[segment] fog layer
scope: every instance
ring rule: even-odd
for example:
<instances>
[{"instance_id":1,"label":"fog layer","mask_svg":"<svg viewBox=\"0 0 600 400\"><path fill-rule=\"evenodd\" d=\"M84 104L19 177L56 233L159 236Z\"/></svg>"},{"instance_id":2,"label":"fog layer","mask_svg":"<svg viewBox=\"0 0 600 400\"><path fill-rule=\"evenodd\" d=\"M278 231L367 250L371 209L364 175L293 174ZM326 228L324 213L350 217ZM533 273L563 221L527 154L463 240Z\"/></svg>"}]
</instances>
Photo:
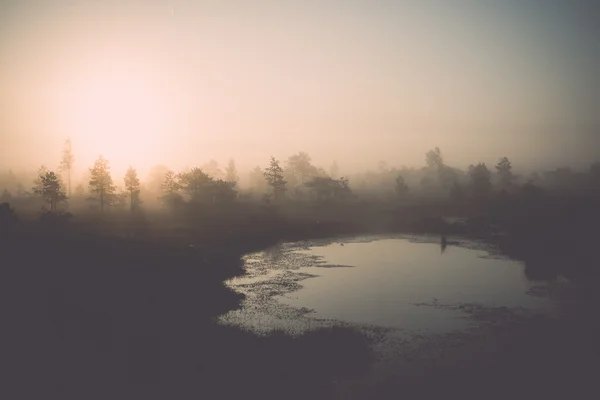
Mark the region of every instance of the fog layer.
<instances>
[{"instance_id":1,"label":"fog layer","mask_svg":"<svg viewBox=\"0 0 600 400\"><path fill-rule=\"evenodd\" d=\"M45 163L53 169L65 138L71 137L77 160L75 168L82 175L97 156L103 154L120 174L132 163L144 176L157 162L177 170L216 159L223 163L232 156L242 171L266 163L270 155L282 158L300 150L309 152L316 164L329 164L333 158L348 170L374 166L381 159L397 165L421 165L424 153L435 146L443 148L447 163L463 167L481 161L491 163L505 155L521 166L587 165L598 155L600 118L596 113L599 103L600 35L598 6L583 6L584 2L519 2L417 1L229 2L191 1L77 1L27 2L5 1L0 7L0 168L33 168Z\"/></svg>"}]
</instances>

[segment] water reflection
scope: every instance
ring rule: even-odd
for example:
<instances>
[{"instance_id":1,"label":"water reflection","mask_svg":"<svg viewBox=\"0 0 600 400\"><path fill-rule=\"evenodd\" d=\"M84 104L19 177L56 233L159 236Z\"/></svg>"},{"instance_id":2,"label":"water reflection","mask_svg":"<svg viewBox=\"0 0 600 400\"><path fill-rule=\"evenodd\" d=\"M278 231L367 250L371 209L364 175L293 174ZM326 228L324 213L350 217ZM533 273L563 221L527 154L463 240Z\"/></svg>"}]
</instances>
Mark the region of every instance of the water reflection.
<instances>
[{"instance_id":1,"label":"water reflection","mask_svg":"<svg viewBox=\"0 0 600 400\"><path fill-rule=\"evenodd\" d=\"M448 240L445 235L439 239L419 243L399 238L358 239L332 242L320 245L292 244L252 256L262 260L246 266L250 279L246 282L244 277L227 282L229 286L246 294L247 299L242 308L229 316L229 322L244 324L244 317L251 326L258 321L280 327L287 324L298 324L299 319L333 320L407 330L449 331L466 327L469 322L465 318L465 308L460 305L541 309L549 305L547 299L527 295L533 285L524 276L522 263L502 258L492 257L486 251L464 247L461 243ZM256 273L268 272L267 280L256 280ZM448 245L454 245L451 252L446 252ZM306 310L300 314L289 310ZM340 266L352 266L352 268L336 268ZM443 257L437 252L440 247Z\"/></svg>"},{"instance_id":2,"label":"water reflection","mask_svg":"<svg viewBox=\"0 0 600 400\"><path fill-rule=\"evenodd\" d=\"M442 236L441 239L441 253L443 254L445 252L447 245L448 245L447 240L445 236Z\"/></svg>"}]
</instances>

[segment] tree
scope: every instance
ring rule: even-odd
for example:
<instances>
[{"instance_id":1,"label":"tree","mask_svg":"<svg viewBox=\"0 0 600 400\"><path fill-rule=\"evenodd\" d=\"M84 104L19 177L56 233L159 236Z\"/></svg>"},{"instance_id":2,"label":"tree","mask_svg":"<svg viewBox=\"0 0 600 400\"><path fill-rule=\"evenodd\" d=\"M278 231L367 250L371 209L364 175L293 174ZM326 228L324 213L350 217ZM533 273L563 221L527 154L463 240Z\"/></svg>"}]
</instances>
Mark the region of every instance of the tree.
<instances>
[{"instance_id":1,"label":"tree","mask_svg":"<svg viewBox=\"0 0 600 400\"><path fill-rule=\"evenodd\" d=\"M291 156L290 156L286 162L286 168L291 186L302 185L309 179L319 175L316 167L311 164L311 157L305 152L300 152Z\"/></svg>"},{"instance_id":2,"label":"tree","mask_svg":"<svg viewBox=\"0 0 600 400\"><path fill-rule=\"evenodd\" d=\"M72 150L71 140L68 138L65 142L64 146L63 153L60 164L60 170L67 173L68 192L69 198L71 195L71 173L75 159Z\"/></svg>"},{"instance_id":3,"label":"tree","mask_svg":"<svg viewBox=\"0 0 600 400\"><path fill-rule=\"evenodd\" d=\"M162 203L172 207L181 202L182 200L181 196L179 193L181 186L178 181L178 177L172 170L168 170L165 174L163 182L161 186L161 194L162 192L161 200L164 202Z\"/></svg>"},{"instance_id":4,"label":"tree","mask_svg":"<svg viewBox=\"0 0 600 400\"><path fill-rule=\"evenodd\" d=\"M409 188L405 181L404 177L402 175L398 175L395 181L395 183L394 190L398 198L403 199L407 198L409 193Z\"/></svg>"},{"instance_id":5,"label":"tree","mask_svg":"<svg viewBox=\"0 0 600 400\"><path fill-rule=\"evenodd\" d=\"M471 179L471 188L473 195L480 198L484 198L488 196L491 190L491 174L487 167L484 163L480 163L474 166L473 165L469 166L469 175Z\"/></svg>"},{"instance_id":6,"label":"tree","mask_svg":"<svg viewBox=\"0 0 600 400\"><path fill-rule=\"evenodd\" d=\"M283 196L286 190L286 185L287 183L284 179L283 174L283 170L280 166L278 161L273 157L271 157L269 167L266 168L263 174L266 181L268 185L272 188L272 192L274 201L280 200Z\"/></svg>"},{"instance_id":7,"label":"tree","mask_svg":"<svg viewBox=\"0 0 600 400\"><path fill-rule=\"evenodd\" d=\"M211 190L213 198L213 201L220 203L231 202L236 199L237 195L235 188L235 183L225 181L220 179L213 182L211 186Z\"/></svg>"},{"instance_id":8,"label":"tree","mask_svg":"<svg viewBox=\"0 0 600 400\"><path fill-rule=\"evenodd\" d=\"M50 212L56 212L57 204L62 201L66 200L67 196L63 189L58 176L53 171L49 171L44 174L39 176L34 183L33 192L38 195L42 196L45 201L50 204Z\"/></svg>"},{"instance_id":9,"label":"tree","mask_svg":"<svg viewBox=\"0 0 600 400\"><path fill-rule=\"evenodd\" d=\"M113 185L113 181L110 173L110 169L108 161L101 154L95 162L94 167L90 169L90 177L89 186L90 192L97 194L99 197L101 211L104 212L104 205L106 201L110 201L111 196L115 194L117 188Z\"/></svg>"},{"instance_id":10,"label":"tree","mask_svg":"<svg viewBox=\"0 0 600 400\"><path fill-rule=\"evenodd\" d=\"M38 169L36 177L33 182L34 184L32 191L34 193L39 193L44 190L43 189L43 183L41 177L45 176L49 171L48 168L43 165Z\"/></svg>"},{"instance_id":11,"label":"tree","mask_svg":"<svg viewBox=\"0 0 600 400\"><path fill-rule=\"evenodd\" d=\"M124 191L120 191L120 192L112 194L109 198L109 204L116 209L121 210L125 209L127 202L127 198L128 198L130 194L128 192Z\"/></svg>"},{"instance_id":12,"label":"tree","mask_svg":"<svg viewBox=\"0 0 600 400\"><path fill-rule=\"evenodd\" d=\"M200 169L207 175L215 179L219 179L223 178L223 173L219 166L218 162L212 159L207 163L206 163L199 168Z\"/></svg>"},{"instance_id":13,"label":"tree","mask_svg":"<svg viewBox=\"0 0 600 400\"><path fill-rule=\"evenodd\" d=\"M210 189L214 181L212 177L205 173L202 169L196 167L187 172L181 173L178 176L178 182L181 187L190 197L191 201L213 201L213 194Z\"/></svg>"},{"instance_id":14,"label":"tree","mask_svg":"<svg viewBox=\"0 0 600 400\"><path fill-rule=\"evenodd\" d=\"M230 159L225 171L225 181L237 185L238 179L237 171L235 163L233 159Z\"/></svg>"},{"instance_id":15,"label":"tree","mask_svg":"<svg viewBox=\"0 0 600 400\"><path fill-rule=\"evenodd\" d=\"M139 206L140 202L139 196L140 192L140 181L138 177L137 172L134 168L130 166L127 171L125 175L124 180L125 188L129 195L130 203L130 209L132 212Z\"/></svg>"},{"instance_id":16,"label":"tree","mask_svg":"<svg viewBox=\"0 0 600 400\"><path fill-rule=\"evenodd\" d=\"M313 192L318 201L333 199L341 201L347 199L352 194L347 179L344 178L336 179L329 177L316 176L303 185L307 187Z\"/></svg>"},{"instance_id":17,"label":"tree","mask_svg":"<svg viewBox=\"0 0 600 400\"><path fill-rule=\"evenodd\" d=\"M444 166L444 161L440 150L438 146L436 148L426 153L426 163L428 168L433 169L439 169Z\"/></svg>"},{"instance_id":18,"label":"tree","mask_svg":"<svg viewBox=\"0 0 600 400\"><path fill-rule=\"evenodd\" d=\"M507 157L502 157L496 165L495 168L500 179L500 183L503 188L507 188L510 187L514 178L512 171L512 165Z\"/></svg>"}]
</instances>

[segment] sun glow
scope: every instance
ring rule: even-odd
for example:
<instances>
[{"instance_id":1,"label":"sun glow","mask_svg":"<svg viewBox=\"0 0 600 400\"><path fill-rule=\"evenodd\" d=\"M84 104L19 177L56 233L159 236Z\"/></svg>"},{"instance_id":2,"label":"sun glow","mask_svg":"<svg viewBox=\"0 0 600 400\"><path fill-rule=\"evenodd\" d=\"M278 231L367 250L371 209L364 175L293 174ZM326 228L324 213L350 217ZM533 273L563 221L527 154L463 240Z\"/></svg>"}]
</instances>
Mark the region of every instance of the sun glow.
<instances>
[{"instance_id":1,"label":"sun glow","mask_svg":"<svg viewBox=\"0 0 600 400\"><path fill-rule=\"evenodd\" d=\"M78 147L91 157L96 157L101 154L108 159L114 172L118 174L123 173L129 165L145 171L160 158L161 148L167 138L170 116L170 112L165 100L156 86L151 80L144 80L138 76L110 74L100 76L88 77L82 81L74 97L74 107L70 117L72 125L70 131L78 143Z\"/></svg>"}]
</instances>

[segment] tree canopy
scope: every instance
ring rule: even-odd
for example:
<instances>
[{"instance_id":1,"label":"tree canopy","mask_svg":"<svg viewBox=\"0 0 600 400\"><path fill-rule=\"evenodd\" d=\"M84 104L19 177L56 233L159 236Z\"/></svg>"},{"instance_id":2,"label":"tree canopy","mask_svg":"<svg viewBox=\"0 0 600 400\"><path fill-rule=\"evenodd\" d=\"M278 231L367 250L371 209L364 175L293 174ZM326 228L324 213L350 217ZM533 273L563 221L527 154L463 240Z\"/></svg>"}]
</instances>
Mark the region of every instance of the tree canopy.
<instances>
[{"instance_id":1,"label":"tree canopy","mask_svg":"<svg viewBox=\"0 0 600 400\"><path fill-rule=\"evenodd\" d=\"M139 194L140 196L140 181L138 177L137 172L134 168L130 166L127 171L125 175L124 180L125 188L129 195L130 205L130 210L133 211L139 206L140 202Z\"/></svg>"},{"instance_id":2,"label":"tree canopy","mask_svg":"<svg viewBox=\"0 0 600 400\"><path fill-rule=\"evenodd\" d=\"M277 201L282 199L285 193L287 183L283 175L283 170L279 164L279 161L272 157L271 156L269 167L266 168L263 174L265 179L267 183L272 189L273 199Z\"/></svg>"},{"instance_id":3,"label":"tree canopy","mask_svg":"<svg viewBox=\"0 0 600 400\"><path fill-rule=\"evenodd\" d=\"M116 188L113 182L108 161L101 155L100 155L90 170L90 175L89 188L90 192L98 195L101 211L104 211L104 206L107 201L110 202L111 198L116 192Z\"/></svg>"},{"instance_id":4,"label":"tree canopy","mask_svg":"<svg viewBox=\"0 0 600 400\"><path fill-rule=\"evenodd\" d=\"M36 194L41 196L50 206L50 212L56 212L58 203L66 200L67 198L66 194L63 189L58 175L52 171L48 171L38 176L38 177L34 183L33 192Z\"/></svg>"}]
</instances>

